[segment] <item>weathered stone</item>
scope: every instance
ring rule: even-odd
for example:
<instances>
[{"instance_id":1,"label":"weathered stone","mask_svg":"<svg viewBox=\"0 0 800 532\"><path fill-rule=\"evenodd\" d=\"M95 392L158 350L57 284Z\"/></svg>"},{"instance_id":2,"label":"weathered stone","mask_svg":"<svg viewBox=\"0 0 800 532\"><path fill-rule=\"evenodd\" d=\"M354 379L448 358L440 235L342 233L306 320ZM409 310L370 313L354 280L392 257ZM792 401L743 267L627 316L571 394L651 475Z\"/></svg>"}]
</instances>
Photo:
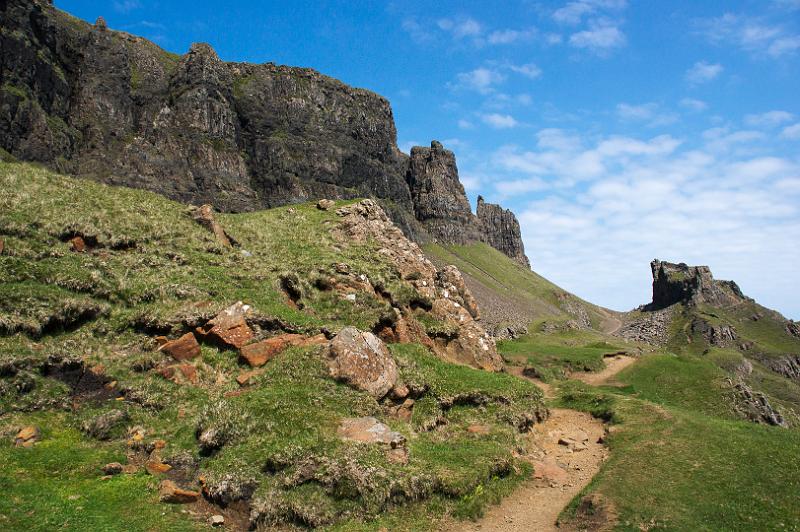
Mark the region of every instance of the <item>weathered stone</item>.
<instances>
[{"instance_id":1,"label":"weathered stone","mask_svg":"<svg viewBox=\"0 0 800 532\"><path fill-rule=\"evenodd\" d=\"M82 431L90 437L101 440L106 440L110 438L114 429L123 423L128 419L128 413L118 409L113 409L86 422L82 426Z\"/></svg>"},{"instance_id":2,"label":"weathered stone","mask_svg":"<svg viewBox=\"0 0 800 532\"><path fill-rule=\"evenodd\" d=\"M217 241L224 247L232 247L233 243L232 240L220 224L216 221L213 210L213 206L209 204L205 204L193 210L192 215L194 220L214 234Z\"/></svg>"},{"instance_id":3,"label":"weathered stone","mask_svg":"<svg viewBox=\"0 0 800 532\"><path fill-rule=\"evenodd\" d=\"M38 440L40 435L40 431L38 427L31 425L23 428L18 431L15 437L15 446L20 447L32 447Z\"/></svg>"},{"instance_id":4,"label":"weathered stone","mask_svg":"<svg viewBox=\"0 0 800 532\"><path fill-rule=\"evenodd\" d=\"M327 199L322 199L318 201L316 205L318 209L326 211L331 209L335 206L335 202L331 200Z\"/></svg>"},{"instance_id":5,"label":"weathered stone","mask_svg":"<svg viewBox=\"0 0 800 532\"><path fill-rule=\"evenodd\" d=\"M349 418L343 419L337 431L337 433L342 439L364 443L372 443L388 445L392 448L396 448L405 445L406 439L402 434L392 431L389 427L373 417L362 417L360 418Z\"/></svg>"},{"instance_id":6,"label":"weathered stone","mask_svg":"<svg viewBox=\"0 0 800 532\"><path fill-rule=\"evenodd\" d=\"M480 314L477 302L467 287L462 276L460 271L453 265L449 265L437 271L436 283L441 289L443 297L452 299L459 303L469 312L473 319L480 320Z\"/></svg>"},{"instance_id":7,"label":"weathered stone","mask_svg":"<svg viewBox=\"0 0 800 532\"><path fill-rule=\"evenodd\" d=\"M656 259L651 262L653 278L653 300L645 310L657 310L668 307L676 303L704 303L716 306L728 306L737 304L747 299L736 284L732 281L715 281L708 266L688 266L683 263L677 264L661 261Z\"/></svg>"},{"instance_id":8,"label":"weathered stone","mask_svg":"<svg viewBox=\"0 0 800 532\"><path fill-rule=\"evenodd\" d=\"M71 251L79 253L86 251L87 246L83 238L79 236L75 236L69 240L69 243Z\"/></svg>"},{"instance_id":9,"label":"weathered stone","mask_svg":"<svg viewBox=\"0 0 800 532\"><path fill-rule=\"evenodd\" d=\"M163 463L159 461L149 461L145 463L145 470L151 475L157 475L164 474L168 472L172 469L171 465Z\"/></svg>"},{"instance_id":10,"label":"weathered stone","mask_svg":"<svg viewBox=\"0 0 800 532\"><path fill-rule=\"evenodd\" d=\"M322 334L311 337L307 337L299 334L285 334L274 337L242 347L240 354L240 358L252 367L259 367L264 365L275 356L284 350L290 347L300 347L314 345L322 345L328 341Z\"/></svg>"},{"instance_id":11,"label":"weathered stone","mask_svg":"<svg viewBox=\"0 0 800 532\"><path fill-rule=\"evenodd\" d=\"M211 516L208 521L209 525L213 527L220 527L224 525L225 521L225 519L223 515L217 514Z\"/></svg>"},{"instance_id":12,"label":"weathered stone","mask_svg":"<svg viewBox=\"0 0 800 532\"><path fill-rule=\"evenodd\" d=\"M247 324L245 317L251 312L252 308L248 305L244 304L240 301L221 312L204 326L197 328L196 333L202 337L222 347L227 348L239 349L245 345L253 338L254 334L252 330Z\"/></svg>"},{"instance_id":13,"label":"weathered stone","mask_svg":"<svg viewBox=\"0 0 800 532\"><path fill-rule=\"evenodd\" d=\"M476 214L480 225L484 241L488 244L529 269L530 263L524 251L524 245L522 240L520 226L516 217L510 210L504 209L499 205L486 203L481 195L478 198Z\"/></svg>"},{"instance_id":14,"label":"weathered stone","mask_svg":"<svg viewBox=\"0 0 800 532\"><path fill-rule=\"evenodd\" d=\"M200 346L193 333L187 333L175 340L168 341L159 347L159 350L168 354L178 361L190 360L200 356L201 352Z\"/></svg>"},{"instance_id":15,"label":"weathered stone","mask_svg":"<svg viewBox=\"0 0 800 532\"><path fill-rule=\"evenodd\" d=\"M177 504L184 504L196 502L200 496L200 492L183 489L179 487L172 480L163 480L160 485L159 490L159 497L161 502Z\"/></svg>"},{"instance_id":16,"label":"weathered stone","mask_svg":"<svg viewBox=\"0 0 800 532\"><path fill-rule=\"evenodd\" d=\"M692 333L700 334L710 345L721 347L726 347L734 344L737 338L736 330L733 326L722 324L714 325L701 318L694 318L690 328Z\"/></svg>"},{"instance_id":17,"label":"weathered stone","mask_svg":"<svg viewBox=\"0 0 800 532\"><path fill-rule=\"evenodd\" d=\"M105 475L116 475L121 474L124 470L124 466L117 462L113 462L107 464L103 466L102 471Z\"/></svg>"},{"instance_id":18,"label":"weathered stone","mask_svg":"<svg viewBox=\"0 0 800 532\"><path fill-rule=\"evenodd\" d=\"M787 320L786 329L789 334L798 338L800 338L800 323L791 320ZM0 247L0 253L1 251L1 245Z\"/></svg>"},{"instance_id":19,"label":"weathered stone","mask_svg":"<svg viewBox=\"0 0 800 532\"><path fill-rule=\"evenodd\" d=\"M382 398L395 385L398 375L396 364L391 354L382 341L372 333L360 331L353 327L346 327L340 331L338 335L331 340L327 350L327 360L331 375L335 379L340 380L357 389L367 392L377 399Z\"/></svg>"},{"instance_id":20,"label":"weathered stone","mask_svg":"<svg viewBox=\"0 0 800 532\"><path fill-rule=\"evenodd\" d=\"M197 370L196 367L190 364L182 364L178 366L178 369L184 377L189 383L196 384L198 380Z\"/></svg>"},{"instance_id":21,"label":"weathered stone","mask_svg":"<svg viewBox=\"0 0 800 532\"><path fill-rule=\"evenodd\" d=\"M534 479L542 480L559 484L563 484L569 480L569 475L564 469L560 467L556 461L550 458L547 458L541 461L534 462Z\"/></svg>"}]
</instances>

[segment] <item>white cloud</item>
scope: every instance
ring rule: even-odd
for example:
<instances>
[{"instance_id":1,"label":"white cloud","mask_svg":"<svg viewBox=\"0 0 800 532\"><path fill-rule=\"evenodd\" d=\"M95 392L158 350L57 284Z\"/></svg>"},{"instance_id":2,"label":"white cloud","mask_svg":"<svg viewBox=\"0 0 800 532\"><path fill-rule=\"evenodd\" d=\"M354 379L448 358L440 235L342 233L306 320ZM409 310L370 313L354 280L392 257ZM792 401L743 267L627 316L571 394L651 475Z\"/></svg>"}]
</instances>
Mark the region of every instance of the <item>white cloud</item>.
<instances>
[{"instance_id":1,"label":"white cloud","mask_svg":"<svg viewBox=\"0 0 800 532\"><path fill-rule=\"evenodd\" d=\"M794 115L786 111L776 110L771 111L760 114L750 114L746 116L744 120L746 124L755 127L774 127L793 120L794 119Z\"/></svg>"},{"instance_id":2,"label":"white cloud","mask_svg":"<svg viewBox=\"0 0 800 532\"><path fill-rule=\"evenodd\" d=\"M594 21L589 24L589 29L571 34L569 40L569 44L574 47L588 50L600 55L605 55L612 49L621 47L626 44L626 37L618 27L613 23L609 21Z\"/></svg>"},{"instance_id":3,"label":"white cloud","mask_svg":"<svg viewBox=\"0 0 800 532\"><path fill-rule=\"evenodd\" d=\"M776 58L796 52L800 47L800 34L787 30L784 26L766 21L762 18L727 13L719 17L697 21L697 25L703 35L712 42L720 44L727 43L732 44L752 53L770 56Z\"/></svg>"},{"instance_id":4,"label":"white cloud","mask_svg":"<svg viewBox=\"0 0 800 532\"><path fill-rule=\"evenodd\" d=\"M124 13L128 13L132 11L141 7L141 3L137 0L115 0L113 4L114 9L119 12Z\"/></svg>"},{"instance_id":5,"label":"white cloud","mask_svg":"<svg viewBox=\"0 0 800 532\"><path fill-rule=\"evenodd\" d=\"M747 294L796 318L800 316L800 295L794 270L800 258L800 249L795 242L800 220L800 161L771 154L769 138L752 136L755 132L718 128L688 142L665 135L649 138L589 135L554 129L538 131L533 147L505 146L493 152L486 174L494 176L494 193L524 206L518 212L527 251L538 273L594 302L622 310L647 302L650 297L649 261L654 257L693 264L709 264L717 278L736 280ZM748 138L751 151L762 150L761 154L751 154L746 150L717 151L709 144L724 138ZM586 276L586 265L591 264L591 275Z\"/></svg>"},{"instance_id":6,"label":"white cloud","mask_svg":"<svg viewBox=\"0 0 800 532\"><path fill-rule=\"evenodd\" d=\"M458 127L462 129L472 129L474 128L474 124L468 120L464 119L460 119L457 123Z\"/></svg>"},{"instance_id":7,"label":"white cloud","mask_svg":"<svg viewBox=\"0 0 800 532\"><path fill-rule=\"evenodd\" d=\"M520 65L510 65L509 68L514 72L522 75L530 79L535 79L541 76L542 71L538 66L532 63Z\"/></svg>"},{"instance_id":8,"label":"white cloud","mask_svg":"<svg viewBox=\"0 0 800 532\"><path fill-rule=\"evenodd\" d=\"M470 71L457 74L457 81L456 88L462 88L474 90L482 94L488 94L494 91L494 86L501 83L505 80L505 75L494 69L485 67L481 67Z\"/></svg>"},{"instance_id":9,"label":"white cloud","mask_svg":"<svg viewBox=\"0 0 800 532\"><path fill-rule=\"evenodd\" d=\"M617 104L617 114L620 119L628 121L642 121L647 122L649 127L655 127L662 126L674 123L678 120L678 116L674 113L661 111L660 106L656 103L651 102L643 104L635 105L624 103Z\"/></svg>"},{"instance_id":10,"label":"white cloud","mask_svg":"<svg viewBox=\"0 0 800 532\"><path fill-rule=\"evenodd\" d=\"M692 111L696 112L700 112L705 110L708 108L708 104L702 100L690 98L685 98L680 101L680 105Z\"/></svg>"},{"instance_id":11,"label":"white cloud","mask_svg":"<svg viewBox=\"0 0 800 532\"><path fill-rule=\"evenodd\" d=\"M781 137L793 140L800 140L800 123L797 123L790 126L784 128L781 133Z\"/></svg>"},{"instance_id":12,"label":"white cloud","mask_svg":"<svg viewBox=\"0 0 800 532\"><path fill-rule=\"evenodd\" d=\"M625 8L627 4L626 0L573 0L553 12L552 17L555 21L562 24L575 25L580 23L585 16L591 15L600 10L617 10Z\"/></svg>"},{"instance_id":13,"label":"white cloud","mask_svg":"<svg viewBox=\"0 0 800 532\"><path fill-rule=\"evenodd\" d=\"M482 26L479 22L469 17L468 17L455 20L447 18L436 21L439 28L452 34L453 38L460 39L467 37L478 37L483 31Z\"/></svg>"},{"instance_id":14,"label":"white cloud","mask_svg":"<svg viewBox=\"0 0 800 532\"><path fill-rule=\"evenodd\" d=\"M487 43L494 45L499 45L510 44L533 39L539 34L535 27L525 30L504 29L492 31L487 37Z\"/></svg>"},{"instance_id":15,"label":"white cloud","mask_svg":"<svg viewBox=\"0 0 800 532\"><path fill-rule=\"evenodd\" d=\"M718 77L722 73L724 69L722 65L717 63L709 63L705 61L699 61L686 71L685 78L691 85L697 85L709 82Z\"/></svg>"},{"instance_id":16,"label":"white cloud","mask_svg":"<svg viewBox=\"0 0 800 532\"><path fill-rule=\"evenodd\" d=\"M412 18L407 18L402 23L402 29L407 32L413 41L418 44L424 44L429 43L434 40L433 34L416 20Z\"/></svg>"},{"instance_id":17,"label":"white cloud","mask_svg":"<svg viewBox=\"0 0 800 532\"><path fill-rule=\"evenodd\" d=\"M507 114L489 113L481 116L481 120L486 124L497 129L506 129L515 127L519 124L513 116Z\"/></svg>"}]
</instances>

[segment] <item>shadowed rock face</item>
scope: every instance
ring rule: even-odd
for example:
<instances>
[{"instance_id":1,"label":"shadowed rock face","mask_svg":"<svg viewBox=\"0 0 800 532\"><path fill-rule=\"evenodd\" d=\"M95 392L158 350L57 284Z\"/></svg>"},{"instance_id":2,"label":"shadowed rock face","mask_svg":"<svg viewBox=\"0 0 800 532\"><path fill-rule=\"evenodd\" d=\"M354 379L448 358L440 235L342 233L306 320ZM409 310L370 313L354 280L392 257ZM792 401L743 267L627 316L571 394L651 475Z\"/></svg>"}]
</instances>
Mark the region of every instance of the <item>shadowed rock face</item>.
<instances>
[{"instance_id":1,"label":"shadowed rock face","mask_svg":"<svg viewBox=\"0 0 800 532\"><path fill-rule=\"evenodd\" d=\"M683 263L676 264L657 260L650 262L653 276L653 301L647 306L647 310L656 310L665 308L676 303L705 303L716 306L726 306L738 303L746 299L736 283L732 281L715 281L710 270L707 266L688 266Z\"/></svg>"},{"instance_id":2,"label":"shadowed rock face","mask_svg":"<svg viewBox=\"0 0 800 532\"><path fill-rule=\"evenodd\" d=\"M440 142L432 141L430 148L420 147L412 148L407 177L407 182L411 192L416 217L437 242L463 244L481 240L478 224L473 214L463 186L460 182L454 154L444 148Z\"/></svg>"},{"instance_id":3,"label":"shadowed rock face","mask_svg":"<svg viewBox=\"0 0 800 532\"><path fill-rule=\"evenodd\" d=\"M392 110L387 99L366 90L353 88L310 69L264 64L225 63L207 44L194 44L184 56L168 53L145 39L109 29L101 18L92 26L54 8L49 0L6 0L0 4L0 156L40 162L57 170L119 185L148 189L183 202L210 204L223 211L243 211L323 198L342 199L361 197L378 198L395 223L412 239L421 242L431 239L447 244L481 241L502 242L500 226L491 228L492 238L486 237L471 210L458 176L454 155L435 140L429 148L414 148L411 159L397 148Z\"/></svg>"},{"instance_id":4,"label":"shadowed rock face","mask_svg":"<svg viewBox=\"0 0 800 532\"><path fill-rule=\"evenodd\" d=\"M503 209L500 205L487 203L479 195L477 206L477 215L486 243L530 269L530 263L524 251L519 222L511 210Z\"/></svg>"}]
</instances>

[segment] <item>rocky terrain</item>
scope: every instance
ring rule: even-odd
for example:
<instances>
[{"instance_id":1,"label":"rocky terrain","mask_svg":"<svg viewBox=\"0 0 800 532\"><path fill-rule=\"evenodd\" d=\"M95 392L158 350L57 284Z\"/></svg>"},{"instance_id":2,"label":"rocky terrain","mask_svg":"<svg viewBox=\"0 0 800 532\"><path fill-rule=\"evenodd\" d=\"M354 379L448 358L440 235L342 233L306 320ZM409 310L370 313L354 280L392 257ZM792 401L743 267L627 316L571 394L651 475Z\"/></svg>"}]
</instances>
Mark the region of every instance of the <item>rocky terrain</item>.
<instances>
[{"instance_id":1,"label":"rocky terrain","mask_svg":"<svg viewBox=\"0 0 800 532\"><path fill-rule=\"evenodd\" d=\"M527 265L516 219L511 212L481 204L476 218L459 181L454 155L435 140L429 148L413 148L410 157L399 151L390 102L375 93L351 87L312 70L269 64L224 63L208 44L197 43L183 56L168 53L145 39L109 29L101 18L92 26L54 8L49 0L9 0L1 5L2 25L0 36L0 149L6 158L43 163L56 170L110 183L151 190L184 203L211 204L222 211L239 212L324 198L341 199L368 197L378 199L398 226L413 240L458 244L483 241Z\"/></svg>"}]
</instances>

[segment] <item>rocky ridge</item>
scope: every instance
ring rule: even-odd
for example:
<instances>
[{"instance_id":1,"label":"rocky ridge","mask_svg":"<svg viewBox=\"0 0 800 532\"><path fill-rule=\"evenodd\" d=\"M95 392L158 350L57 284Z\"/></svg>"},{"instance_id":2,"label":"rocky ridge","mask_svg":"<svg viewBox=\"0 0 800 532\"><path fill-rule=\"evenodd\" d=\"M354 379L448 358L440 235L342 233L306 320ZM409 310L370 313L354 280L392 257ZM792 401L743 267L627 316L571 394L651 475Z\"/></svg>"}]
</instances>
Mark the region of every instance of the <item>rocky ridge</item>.
<instances>
[{"instance_id":1,"label":"rocky ridge","mask_svg":"<svg viewBox=\"0 0 800 532\"><path fill-rule=\"evenodd\" d=\"M101 18L92 26L54 8L49 0L9 0L0 6L2 18L0 73L0 154L3 158L41 162L56 170L119 185L148 189L183 202L209 204L223 211L240 212L322 198L347 199L366 196L377 199L407 236L419 242L433 240L450 245L484 241L526 264L514 214L500 210L502 216L474 217L458 176L454 155L435 140L429 148L414 148L410 157L398 149L391 105L385 98L366 90L353 88L311 69L223 62L208 44L197 43L183 56L168 53L149 41L124 32L110 30Z\"/></svg>"}]
</instances>

